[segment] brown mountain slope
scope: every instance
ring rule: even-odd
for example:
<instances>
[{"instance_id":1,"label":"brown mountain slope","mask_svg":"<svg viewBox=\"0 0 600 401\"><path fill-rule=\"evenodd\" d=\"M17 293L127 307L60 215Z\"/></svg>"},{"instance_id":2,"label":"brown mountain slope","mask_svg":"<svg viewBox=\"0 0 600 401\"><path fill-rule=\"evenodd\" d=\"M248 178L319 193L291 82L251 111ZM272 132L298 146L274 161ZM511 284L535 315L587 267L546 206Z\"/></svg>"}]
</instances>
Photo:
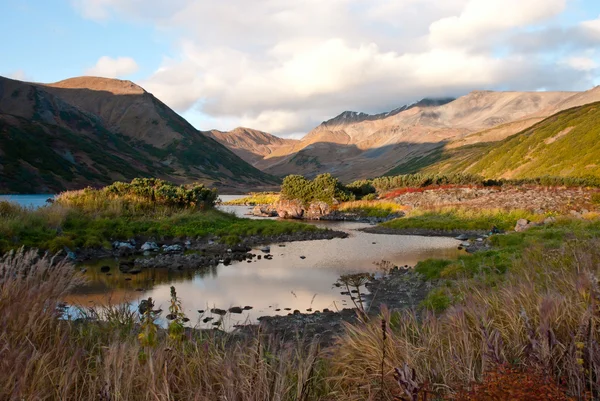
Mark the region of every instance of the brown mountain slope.
<instances>
[{"instance_id":1,"label":"brown mountain slope","mask_svg":"<svg viewBox=\"0 0 600 401\"><path fill-rule=\"evenodd\" d=\"M290 149L288 154L279 154L276 162L266 166L266 172L282 176L293 173L311 176L328 171L346 180L377 176L387 172L396 166L421 157L448 144L455 146L501 140L533 125L546 117L566 108L600 99L600 91L593 89L586 92L507 92L475 91L450 102L421 102L398 111L378 115L374 118L363 113L345 112L331 120L325 122L310 132ZM264 167L260 161L254 165Z\"/></svg>"},{"instance_id":2,"label":"brown mountain slope","mask_svg":"<svg viewBox=\"0 0 600 401\"><path fill-rule=\"evenodd\" d=\"M247 162L255 166L259 164L268 165L268 159L276 158L280 154L288 154L292 149L295 144L299 142L298 140L282 138L260 131L242 127L238 127L231 131L226 132L215 130L205 132L206 135L211 137L223 144Z\"/></svg>"},{"instance_id":3,"label":"brown mountain slope","mask_svg":"<svg viewBox=\"0 0 600 401\"><path fill-rule=\"evenodd\" d=\"M91 185L103 185L118 179L129 179L139 176L155 176L180 183L200 181L226 188L256 188L275 184L276 180L249 165L221 144L203 134L153 96L132 82L90 77L82 77L45 85L18 81L0 77L0 192L51 192Z\"/></svg>"}]
</instances>

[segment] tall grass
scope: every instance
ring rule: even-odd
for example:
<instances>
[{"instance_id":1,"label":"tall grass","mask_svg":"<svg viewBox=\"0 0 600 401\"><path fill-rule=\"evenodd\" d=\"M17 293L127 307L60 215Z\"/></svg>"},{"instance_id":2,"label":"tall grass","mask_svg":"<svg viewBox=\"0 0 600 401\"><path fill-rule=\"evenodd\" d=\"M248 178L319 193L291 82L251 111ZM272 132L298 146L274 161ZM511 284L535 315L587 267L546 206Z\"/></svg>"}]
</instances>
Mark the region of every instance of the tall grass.
<instances>
[{"instance_id":1,"label":"tall grass","mask_svg":"<svg viewBox=\"0 0 600 401\"><path fill-rule=\"evenodd\" d=\"M279 193L271 192L253 192L247 196L242 198L229 201L223 203L226 205L245 205L249 206L262 205L272 204L278 201L280 196Z\"/></svg>"},{"instance_id":2,"label":"tall grass","mask_svg":"<svg viewBox=\"0 0 600 401\"><path fill-rule=\"evenodd\" d=\"M5 255L0 261L0 392L1 400L176 400L308 400L317 399L326 390L320 359L321 351L315 344L304 346L294 344L286 345L259 335L247 340L234 340L228 336L205 333L189 334L176 342L163 332L159 332L156 345L143 347L137 339L138 324L131 324L132 318L121 319L123 312L112 308L106 316L107 322L76 321L60 320L60 301L72 287L81 281L72 265L47 256L40 258L35 251L21 252Z\"/></svg>"},{"instance_id":3,"label":"tall grass","mask_svg":"<svg viewBox=\"0 0 600 401\"><path fill-rule=\"evenodd\" d=\"M500 364L507 364L536 371L558 383L564 383L570 394L578 399L600 396L600 285L600 240L570 240L557 250L549 251L539 248L528 249L520 260L516 261L502 283L494 288L481 281L470 280L458 283L464 298L441 315L425 312L421 316L414 311L393 312L383 311L381 318L388 322L385 371L390 389L394 386L392 371L396 367L407 365L415 370L417 382L427 386L432 391L445 393L467 387L472 383L481 380L485 372ZM348 400L366 399L377 390L383 348L380 322L375 320L365 325L348 325L346 333L341 339L333 357L332 385Z\"/></svg>"},{"instance_id":4,"label":"tall grass","mask_svg":"<svg viewBox=\"0 0 600 401\"><path fill-rule=\"evenodd\" d=\"M342 202L336 209L343 212L355 213L370 217L386 217L394 213L401 213L406 210L406 207L394 202L387 201L367 200L361 200L357 201Z\"/></svg>"}]
</instances>

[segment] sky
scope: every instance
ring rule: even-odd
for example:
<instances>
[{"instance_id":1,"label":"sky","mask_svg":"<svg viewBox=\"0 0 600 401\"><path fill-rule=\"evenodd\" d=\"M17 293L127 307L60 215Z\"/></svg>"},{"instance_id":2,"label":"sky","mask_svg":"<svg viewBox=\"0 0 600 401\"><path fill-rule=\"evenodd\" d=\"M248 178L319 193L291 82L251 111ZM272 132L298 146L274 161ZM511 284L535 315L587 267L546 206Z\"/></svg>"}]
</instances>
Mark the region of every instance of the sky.
<instances>
[{"instance_id":1,"label":"sky","mask_svg":"<svg viewBox=\"0 0 600 401\"><path fill-rule=\"evenodd\" d=\"M241 125L286 137L298 137L345 110L375 113L387 111L428 97L457 97L474 90L586 90L600 83L600 0L166 0L0 0L0 75L16 79L49 83L83 74L133 80L188 119L196 128L229 130Z\"/></svg>"}]
</instances>

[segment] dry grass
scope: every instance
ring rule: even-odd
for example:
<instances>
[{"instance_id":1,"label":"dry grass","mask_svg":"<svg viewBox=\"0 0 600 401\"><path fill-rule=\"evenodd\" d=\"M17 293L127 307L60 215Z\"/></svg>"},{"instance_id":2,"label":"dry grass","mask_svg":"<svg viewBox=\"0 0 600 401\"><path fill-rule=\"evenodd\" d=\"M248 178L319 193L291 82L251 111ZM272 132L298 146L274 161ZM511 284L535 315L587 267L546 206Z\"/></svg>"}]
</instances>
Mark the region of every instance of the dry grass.
<instances>
[{"instance_id":1,"label":"dry grass","mask_svg":"<svg viewBox=\"0 0 600 401\"><path fill-rule=\"evenodd\" d=\"M385 217L391 214L404 212L407 208L397 203L389 201L379 200L360 200L358 201L354 201L344 202L339 205L337 210L344 212L357 213L372 217Z\"/></svg>"},{"instance_id":2,"label":"dry grass","mask_svg":"<svg viewBox=\"0 0 600 401\"><path fill-rule=\"evenodd\" d=\"M471 280L460 283L465 300L438 316L430 313L420 316L411 311L396 313L384 312L381 318L388 322L385 371L389 388L396 387L392 375L393 369L405 364L415 369L417 381L436 393L456 390L482 379L484 373L498 364L508 363L520 367L533 369L557 382L563 382L571 395L583 400L588 392L598 395L600 391L600 291L598 279L600 275L600 240L567 242L561 249L549 253L541 249L529 249L515 265L503 283L494 289ZM347 326L347 332L340 340L333 361L335 387L342 391L346 400L365 400L376 391L382 357L383 341L379 320L363 326Z\"/></svg>"},{"instance_id":3,"label":"dry grass","mask_svg":"<svg viewBox=\"0 0 600 401\"><path fill-rule=\"evenodd\" d=\"M188 333L185 340L175 342L164 334L159 332L157 343L152 347L141 346L137 338L140 323L132 325L130 316L117 309L107 311L107 322L61 320L60 301L80 280L72 265L47 257L40 258L34 251L7 254L0 262L0 399L5 400L275 400L306 400L319 399L319 393L324 392L325 382L321 379L320 350L316 345L300 346L296 344L285 344L257 335L253 339L234 341L228 336L209 333Z\"/></svg>"}]
</instances>

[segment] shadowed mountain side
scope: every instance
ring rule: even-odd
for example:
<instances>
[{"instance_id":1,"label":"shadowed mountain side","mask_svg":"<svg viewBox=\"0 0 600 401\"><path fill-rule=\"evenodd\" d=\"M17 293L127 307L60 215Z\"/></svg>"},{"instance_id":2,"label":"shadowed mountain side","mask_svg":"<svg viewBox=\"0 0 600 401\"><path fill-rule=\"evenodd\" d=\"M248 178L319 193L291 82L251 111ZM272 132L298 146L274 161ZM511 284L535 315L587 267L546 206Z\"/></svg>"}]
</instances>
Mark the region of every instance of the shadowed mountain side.
<instances>
[{"instance_id":1,"label":"shadowed mountain side","mask_svg":"<svg viewBox=\"0 0 600 401\"><path fill-rule=\"evenodd\" d=\"M202 134L181 117L153 96L131 82L88 77L60 82L61 87L26 83L0 77L0 156L2 160L0 192L39 192L81 188L86 185L104 185L115 180L130 179L139 176L153 176L180 183L199 181L226 189L237 190L269 188L277 184L277 179L251 166L218 142ZM102 87L114 84L111 90L63 87L71 81L83 86L89 80Z\"/></svg>"},{"instance_id":2,"label":"shadowed mountain side","mask_svg":"<svg viewBox=\"0 0 600 401\"><path fill-rule=\"evenodd\" d=\"M447 142L423 142L417 143L405 142L364 150L353 145L325 142L312 143L309 148L284 156L277 156L267 159L276 166L267 170L282 177L291 174L300 174L312 178L323 173L331 173L345 182L350 182L357 179L372 178L382 175L397 165L401 161L409 161L422 155L444 147ZM324 154L328 156L326 162L322 162L317 155ZM290 170L278 170L284 165ZM388 162L381 162L388 159Z\"/></svg>"},{"instance_id":3,"label":"shadowed mountain side","mask_svg":"<svg viewBox=\"0 0 600 401\"><path fill-rule=\"evenodd\" d=\"M242 149L237 154L265 172L280 176L297 173L313 176L325 172L331 172L346 180L386 173L404 159L425 158L417 164L425 165L436 158L429 152L446 144L448 148L502 140L526 129L570 105L577 105L600 100L600 88L594 88L585 92L508 92L474 91L457 99L425 100L409 106L404 106L386 113L372 115L347 111L319 125L300 140L283 146L279 145L272 146L251 134L241 131L234 135L228 135L226 142L221 138L216 138L232 149ZM415 170L409 166L400 170ZM410 150L405 149L406 144L411 144Z\"/></svg>"},{"instance_id":4,"label":"shadowed mountain side","mask_svg":"<svg viewBox=\"0 0 600 401\"><path fill-rule=\"evenodd\" d=\"M546 175L579 177L600 175L600 114L600 101L562 111L549 117L529 128L498 142L489 142L457 147L451 142L445 147L436 149L421 157L406 161L389 171L386 175L390 175L419 172L430 173L453 173L462 172L482 175L491 178L532 178Z\"/></svg>"}]
</instances>

